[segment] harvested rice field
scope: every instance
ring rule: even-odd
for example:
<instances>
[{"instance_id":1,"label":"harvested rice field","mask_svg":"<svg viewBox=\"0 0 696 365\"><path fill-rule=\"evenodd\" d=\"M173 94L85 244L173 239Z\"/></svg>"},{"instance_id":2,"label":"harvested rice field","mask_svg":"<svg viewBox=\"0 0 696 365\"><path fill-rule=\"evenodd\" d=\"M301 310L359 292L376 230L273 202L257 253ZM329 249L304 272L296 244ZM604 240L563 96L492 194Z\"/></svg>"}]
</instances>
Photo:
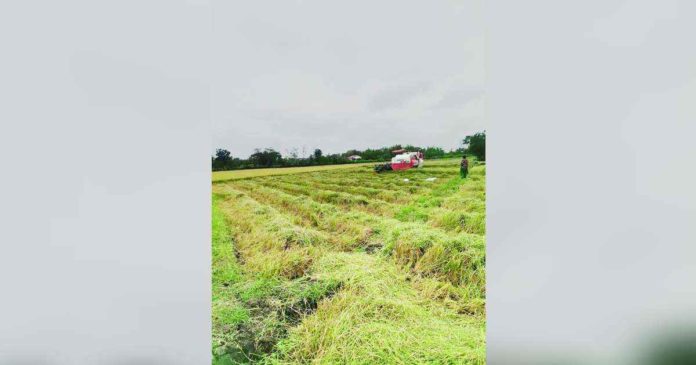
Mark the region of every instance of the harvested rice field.
<instances>
[{"instance_id":1,"label":"harvested rice field","mask_svg":"<svg viewBox=\"0 0 696 365\"><path fill-rule=\"evenodd\" d=\"M260 176L213 182L212 232L213 354L215 364L485 364L485 165L473 164L466 180L459 177L458 160L427 161L423 168L376 174L371 165L282 175Z\"/></svg>"},{"instance_id":2,"label":"harvested rice field","mask_svg":"<svg viewBox=\"0 0 696 365\"><path fill-rule=\"evenodd\" d=\"M216 171L212 172L212 178L213 182L248 178L252 177L281 175L302 173L306 172L330 170L352 168L357 166L374 165L374 163L350 163L352 164L328 165L309 166L303 167L271 168L249 169L244 170Z\"/></svg>"}]
</instances>

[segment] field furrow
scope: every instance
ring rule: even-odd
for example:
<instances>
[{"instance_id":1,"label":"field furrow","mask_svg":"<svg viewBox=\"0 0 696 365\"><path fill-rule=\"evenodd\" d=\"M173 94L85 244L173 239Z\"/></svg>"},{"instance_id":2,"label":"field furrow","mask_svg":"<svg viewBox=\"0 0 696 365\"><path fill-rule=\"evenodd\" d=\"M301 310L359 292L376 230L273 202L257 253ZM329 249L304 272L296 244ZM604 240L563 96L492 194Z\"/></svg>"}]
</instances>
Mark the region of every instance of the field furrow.
<instances>
[{"instance_id":1,"label":"field furrow","mask_svg":"<svg viewBox=\"0 0 696 365\"><path fill-rule=\"evenodd\" d=\"M312 187L320 189L353 194L367 196L371 198L391 203L402 204L411 200L412 196L410 193L405 193L403 189L397 186L388 186L376 184L367 184L363 181L357 180L350 180L342 181L339 179L315 179L302 181L292 180L275 180L281 182L293 184L301 184L304 186Z\"/></svg>"},{"instance_id":2,"label":"field furrow","mask_svg":"<svg viewBox=\"0 0 696 365\"><path fill-rule=\"evenodd\" d=\"M398 262L409 267L416 273L446 279L456 285L469 284L480 284L483 291L483 239L480 235L465 233L450 235L443 231L414 222L405 222L360 211L346 211L333 204L321 203L248 181L239 181L233 185L260 202L303 218L302 224L338 234L348 234L361 238L354 241L356 244L365 243L376 245L382 252L391 256Z\"/></svg>"},{"instance_id":3,"label":"field furrow","mask_svg":"<svg viewBox=\"0 0 696 365\"><path fill-rule=\"evenodd\" d=\"M315 185L304 182L300 182L288 183L276 181L264 181L259 184L267 187L274 188L287 193L306 196L317 202L332 204L344 210L357 210L382 215L389 215L398 205L363 195L357 194L352 194L344 190L323 189Z\"/></svg>"},{"instance_id":4,"label":"field furrow","mask_svg":"<svg viewBox=\"0 0 696 365\"><path fill-rule=\"evenodd\" d=\"M432 195L432 191L440 186L439 184L417 195L409 192L393 192L401 198L401 202L392 202L377 198L384 190L373 189L371 196L350 193L356 189L338 185L323 184L313 181L297 181L289 182L267 179L258 182L264 186L277 189L290 194L306 196L317 202L332 204L344 210L356 210L391 218L395 218L404 222L423 222L433 228L441 229L448 232L463 232L479 234L485 233L485 214L475 212L481 209L483 201L476 203L475 199L465 200L459 210L451 210L440 206L448 200ZM468 208L466 203L473 205Z\"/></svg>"},{"instance_id":5,"label":"field furrow","mask_svg":"<svg viewBox=\"0 0 696 365\"><path fill-rule=\"evenodd\" d=\"M380 178L372 172L369 174L359 174L343 177L332 174L316 174L307 176L301 181L310 181L320 183L328 182L328 183L344 185L344 186L367 187L377 189L385 189L398 191L411 190L411 192L417 192L412 188L431 188L440 182L429 182L424 180L428 177L416 176L416 180L411 176L408 181L404 181L404 177L395 179L394 177ZM282 181L297 181L297 179L290 179L286 178ZM440 178L433 176L440 180L446 175L440 175ZM446 177L456 176L456 174L450 174Z\"/></svg>"}]
</instances>

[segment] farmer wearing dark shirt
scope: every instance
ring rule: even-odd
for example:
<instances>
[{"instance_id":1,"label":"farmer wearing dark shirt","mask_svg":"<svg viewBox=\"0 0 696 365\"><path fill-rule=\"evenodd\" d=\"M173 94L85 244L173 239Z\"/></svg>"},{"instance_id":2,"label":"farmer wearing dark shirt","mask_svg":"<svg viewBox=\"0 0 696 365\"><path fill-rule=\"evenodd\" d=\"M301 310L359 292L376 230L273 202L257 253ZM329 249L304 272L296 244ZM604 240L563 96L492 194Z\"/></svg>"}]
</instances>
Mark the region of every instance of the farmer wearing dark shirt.
<instances>
[{"instance_id":1,"label":"farmer wearing dark shirt","mask_svg":"<svg viewBox=\"0 0 696 365\"><path fill-rule=\"evenodd\" d=\"M469 163L466 157L466 155L464 155L461 162L460 168L460 172L461 178L466 178L468 171Z\"/></svg>"}]
</instances>

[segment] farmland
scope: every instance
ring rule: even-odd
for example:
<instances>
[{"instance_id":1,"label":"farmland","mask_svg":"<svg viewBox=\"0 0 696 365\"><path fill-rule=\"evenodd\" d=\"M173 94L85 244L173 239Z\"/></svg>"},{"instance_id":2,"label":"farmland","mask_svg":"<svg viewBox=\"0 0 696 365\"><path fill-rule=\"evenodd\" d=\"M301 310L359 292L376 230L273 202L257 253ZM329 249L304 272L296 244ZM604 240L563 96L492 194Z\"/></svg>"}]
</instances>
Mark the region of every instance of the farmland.
<instances>
[{"instance_id":1,"label":"farmland","mask_svg":"<svg viewBox=\"0 0 696 365\"><path fill-rule=\"evenodd\" d=\"M212 178L213 182L231 180L242 179L252 177L292 174L315 171L320 171L340 169L350 168L358 166L373 165L373 163L352 163L350 164L313 166L301 167L273 168L252 169L223 171L216 171L212 173Z\"/></svg>"},{"instance_id":2,"label":"farmland","mask_svg":"<svg viewBox=\"0 0 696 365\"><path fill-rule=\"evenodd\" d=\"M369 165L269 176L248 176L213 183L212 234L213 345L214 363L320 364L485 364L485 165L472 166L468 179L459 179L458 160L430 161L421 169L375 174Z\"/></svg>"}]
</instances>

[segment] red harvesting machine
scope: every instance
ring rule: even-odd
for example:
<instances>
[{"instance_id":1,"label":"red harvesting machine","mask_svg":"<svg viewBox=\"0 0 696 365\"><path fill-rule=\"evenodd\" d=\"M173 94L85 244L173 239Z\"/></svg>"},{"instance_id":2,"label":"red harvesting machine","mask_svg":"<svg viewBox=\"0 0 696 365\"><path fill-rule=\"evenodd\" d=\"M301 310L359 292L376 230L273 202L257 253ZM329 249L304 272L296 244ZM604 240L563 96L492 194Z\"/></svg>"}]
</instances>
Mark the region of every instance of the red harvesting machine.
<instances>
[{"instance_id":1,"label":"red harvesting machine","mask_svg":"<svg viewBox=\"0 0 696 365\"><path fill-rule=\"evenodd\" d=\"M422 152L410 152L402 149L393 151L391 152L395 154L390 163L375 166L375 170L377 173L394 170L395 171L406 170L415 167L423 167L424 156Z\"/></svg>"}]
</instances>

